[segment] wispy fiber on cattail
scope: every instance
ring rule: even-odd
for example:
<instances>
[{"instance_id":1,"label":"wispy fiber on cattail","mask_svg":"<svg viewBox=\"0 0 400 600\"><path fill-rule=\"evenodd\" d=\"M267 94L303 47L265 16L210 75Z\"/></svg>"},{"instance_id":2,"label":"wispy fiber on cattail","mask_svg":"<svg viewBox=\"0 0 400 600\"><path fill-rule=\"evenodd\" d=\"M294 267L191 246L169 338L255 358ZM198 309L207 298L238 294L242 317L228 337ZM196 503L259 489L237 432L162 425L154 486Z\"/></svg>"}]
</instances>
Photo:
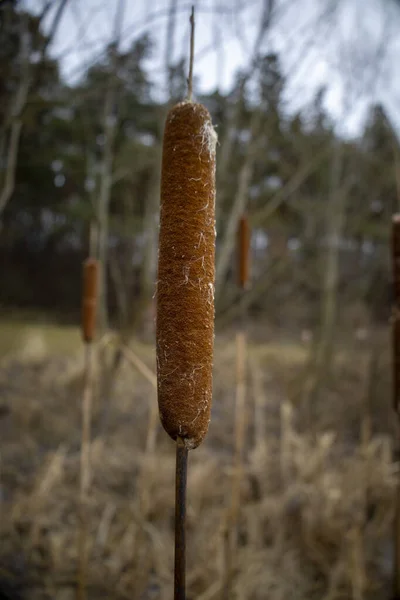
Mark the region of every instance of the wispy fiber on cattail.
<instances>
[{"instance_id":1,"label":"wispy fiber on cattail","mask_svg":"<svg viewBox=\"0 0 400 600\"><path fill-rule=\"evenodd\" d=\"M161 421L166 431L175 440L180 437L188 449L198 446L207 432L210 416L212 393L212 373L214 330L215 226L215 160L216 136L208 110L200 104L189 102L182 102L173 107L167 115L163 145L158 276L157 289L157 354L158 398Z\"/></svg>"},{"instance_id":2,"label":"wispy fiber on cattail","mask_svg":"<svg viewBox=\"0 0 400 600\"><path fill-rule=\"evenodd\" d=\"M238 236L238 283L242 290L248 287L250 267L250 244L251 236L249 223L247 215L243 215L239 221Z\"/></svg>"},{"instance_id":3,"label":"wispy fiber on cattail","mask_svg":"<svg viewBox=\"0 0 400 600\"><path fill-rule=\"evenodd\" d=\"M96 326L96 310L99 272L99 265L98 261L92 258L88 258L83 264L83 283L82 306L82 335L85 342L88 343L93 340Z\"/></svg>"}]
</instances>

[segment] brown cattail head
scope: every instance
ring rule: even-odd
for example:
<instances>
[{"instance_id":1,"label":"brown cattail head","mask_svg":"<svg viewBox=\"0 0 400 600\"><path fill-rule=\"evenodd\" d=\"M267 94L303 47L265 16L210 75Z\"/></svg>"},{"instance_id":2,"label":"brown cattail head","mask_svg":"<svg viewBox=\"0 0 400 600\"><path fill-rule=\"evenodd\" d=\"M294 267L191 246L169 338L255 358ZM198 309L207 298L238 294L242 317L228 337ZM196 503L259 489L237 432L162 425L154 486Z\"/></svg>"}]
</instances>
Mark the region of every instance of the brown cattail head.
<instances>
[{"instance_id":1,"label":"brown cattail head","mask_svg":"<svg viewBox=\"0 0 400 600\"><path fill-rule=\"evenodd\" d=\"M394 302L393 306L392 325L393 361L393 405L395 410L398 411L400 407L400 214L395 214L392 219L392 237L391 241L392 257L392 266L393 288Z\"/></svg>"},{"instance_id":2,"label":"brown cattail head","mask_svg":"<svg viewBox=\"0 0 400 600\"><path fill-rule=\"evenodd\" d=\"M171 109L167 116L163 144L158 276L157 289L157 358L158 398L160 417L164 428L173 439L181 438L187 448L194 448L200 444L207 431L210 418L212 391L212 373L214 329L215 229L215 162L216 136L208 110L200 104L189 102L182 102Z\"/></svg>"},{"instance_id":3,"label":"brown cattail head","mask_svg":"<svg viewBox=\"0 0 400 600\"><path fill-rule=\"evenodd\" d=\"M82 305L82 335L85 342L88 343L92 341L94 337L96 321L97 292L98 288L99 265L97 260L90 258L83 262L83 282Z\"/></svg>"},{"instance_id":4,"label":"brown cattail head","mask_svg":"<svg viewBox=\"0 0 400 600\"><path fill-rule=\"evenodd\" d=\"M238 231L238 285L244 290L248 285L249 281L250 259L250 243L251 237L248 216L244 215L240 219Z\"/></svg>"}]
</instances>

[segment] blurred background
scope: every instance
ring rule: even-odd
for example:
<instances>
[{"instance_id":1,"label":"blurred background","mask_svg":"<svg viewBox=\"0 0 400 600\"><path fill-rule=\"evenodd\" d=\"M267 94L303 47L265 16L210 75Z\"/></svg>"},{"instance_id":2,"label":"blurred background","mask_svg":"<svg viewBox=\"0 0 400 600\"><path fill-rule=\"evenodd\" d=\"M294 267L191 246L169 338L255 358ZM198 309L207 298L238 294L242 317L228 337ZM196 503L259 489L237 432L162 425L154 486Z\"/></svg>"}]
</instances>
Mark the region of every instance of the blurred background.
<instances>
[{"instance_id":1,"label":"blurred background","mask_svg":"<svg viewBox=\"0 0 400 600\"><path fill-rule=\"evenodd\" d=\"M389 593L393 562L392 523L397 467L393 457L395 417L392 411L389 324L392 302L390 251L390 216L400 209L400 80L397 73L400 48L400 1L390 0L197 0L193 94L210 110L218 134L217 163L216 340L213 417L206 443L193 453L189 519L194 534L188 572L190 597L205 600L221 597L224 577L223 531L227 524L234 454L235 332L246 329L246 437L239 538L231 596L238 599L367 598ZM82 262L89 254L100 261L102 277L99 298L96 401L94 415L91 572L89 594L96 598L170 598L172 577L173 445L157 426L155 385L154 330L161 150L164 121L168 107L186 97L191 3L183 0L85 0L0 0L0 429L2 449L0 496L3 508L0 598L73 598L75 564L76 504L83 355L80 333ZM247 214L251 229L251 282L244 292L237 284L237 231L241 215Z\"/></svg>"}]
</instances>

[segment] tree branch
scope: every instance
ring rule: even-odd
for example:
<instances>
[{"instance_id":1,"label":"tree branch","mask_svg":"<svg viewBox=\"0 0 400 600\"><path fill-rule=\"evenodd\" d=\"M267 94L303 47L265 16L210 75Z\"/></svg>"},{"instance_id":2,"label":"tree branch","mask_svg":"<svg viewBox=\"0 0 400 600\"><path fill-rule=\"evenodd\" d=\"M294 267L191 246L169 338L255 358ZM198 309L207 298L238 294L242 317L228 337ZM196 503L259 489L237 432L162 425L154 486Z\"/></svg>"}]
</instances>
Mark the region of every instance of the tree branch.
<instances>
[{"instance_id":1,"label":"tree branch","mask_svg":"<svg viewBox=\"0 0 400 600\"><path fill-rule=\"evenodd\" d=\"M297 172L293 176L282 188L278 190L268 203L250 216L250 220L253 225L259 225L269 219L289 197L295 193L306 180L317 168L328 155L330 151L330 146L320 152L310 161L301 166Z\"/></svg>"}]
</instances>

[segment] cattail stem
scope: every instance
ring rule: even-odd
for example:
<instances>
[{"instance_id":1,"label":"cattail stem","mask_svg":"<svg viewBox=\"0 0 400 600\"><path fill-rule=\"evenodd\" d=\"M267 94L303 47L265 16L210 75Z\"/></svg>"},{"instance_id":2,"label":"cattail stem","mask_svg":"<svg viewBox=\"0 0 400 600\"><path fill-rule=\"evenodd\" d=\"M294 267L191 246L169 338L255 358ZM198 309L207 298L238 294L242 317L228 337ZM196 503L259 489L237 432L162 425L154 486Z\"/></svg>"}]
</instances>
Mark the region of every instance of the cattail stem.
<instances>
[{"instance_id":1,"label":"cattail stem","mask_svg":"<svg viewBox=\"0 0 400 600\"><path fill-rule=\"evenodd\" d=\"M174 582L174 600L186 600L186 499L187 477L188 451L182 439L178 439L176 445L176 469L175 492L175 559Z\"/></svg>"},{"instance_id":2,"label":"cattail stem","mask_svg":"<svg viewBox=\"0 0 400 600\"><path fill-rule=\"evenodd\" d=\"M194 52L194 45L195 29L195 25L194 6L192 6L191 14L190 19L191 32L190 37L190 48L189 69L189 73L187 83L188 81L188 101L192 103L193 91L193 74Z\"/></svg>"},{"instance_id":3,"label":"cattail stem","mask_svg":"<svg viewBox=\"0 0 400 600\"><path fill-rule=\"evenodd\" d=\"M392 320L392 352L393 374L393 408L399 420L400 415L399 411L400 407L400 214L395 214L392 220L392 235L391 239L392 261L392 269L394 301ZM394 539L394 546L395 550L393 580L393 595L395 599L400 599L400 481L398 481L397 488L395 508ZM399 453L400 441L400 424L398 420L396 431L396 438L397 453Z\"/></svg>"},{"instance_id":4,"label":"cattail stem","mask_svg":"<svg viewBox=\"0 0 400 600\"><path fill-rule=\"evenodd\" d=\"M245 440L246 436L246 407L245 403L246 397L246 336L244 331L239 331L236 336L236 395L235 418L235 464L236 478L235 493L232 500L236 503L237 510L240 504L240 481L242 476Z\"/></svg>"},{"instance_id":5,"label":"cattail stem","mask_svg":"<svg viewBox=\"0 0 400 600\"><path fill-rule=\"evenodd\" d=\"M232 482L231 497L230 524L229 531L225 534L229 537L224 541L225 555L225 583L223 593L223 598L227 600L231 597L231 592L233 580L234 561L234 557L237 551L238 539L238 530L240 506L241 502L241 493L244 470L244 452L246 436L247 419L246 408L246 335L244 330L239 330L236 336L236 387L235 410L235 448L234 469Z\"/></svg>"},{"instance_id":6,"label":"cattail stem","mask_svg":"<svg viewBox=\"0 0 400 600\"><path fill-rule=\"evenodd\" d=\"M79 530L78 553L79 564L78 567L78 591L77 596L78 600L85 600L86 596L88 555L87 546L88 510L88 495L90 484L90 455L91 433L92 392L93 388L93 347L91 342L85 343L85 357L84 388L82 408L82 429L81 446L80 463Z\"/></svg>"},{"instance_id":7,"label":"cattail stem","mask_svg":"<svg viewBox=\"0 0 400 600\"><path fill-rule=\"evenodd\" d=\"M366 379L366 387L364 393L361 397L361 418L360 441L361 450L364 463L364 486L365 490L364 523L367 526L370 501L371 475L371 465L369 447L372 437L372 426L371 409L374 397L375 389L375 384L377 376L377 357L376 350L373 348L367 358Z\"/></svg>"},{"instance_id":8,"label":"cattail stem","mask_svg":"<svg viewBox=\"0 0 400 600\"><path fill-rule=\"evenodd\" d=\"M240 503L240 494L241 482L243 474L243 463L247 421L246 408L246 365L247 347L246 324L246 311L242 310L240 328L236 335L236 395L235 418L235 476L233 484L232 496L233 518L235 527L237 522ZM249 277L250 230L247 216L243 215L240 220L238 234L238 285L242 295L248 285Z\"/></svg>"},{"instance_id":9,"label":"cattail stem","mask_svg":"<svg viewBox=\"0 0 400 600\"><path fill-rule=\"evenodd\" d=\"M263 381L263 374L258 359L254 356L249 365L249 369L252 380L253 397L254 407L253 415L254 421L254 448L258 448L265 445L265 438L267 427L266 428L265 408L266 402Z\"/></svg>"},{"instance_id":10,"label":"cattail stem","mask_svg":"<svg viewBox=\"0 0 400 600\"><path fill-rule=\"evenodd\" d=\"M231 597L232 591L234 564L234 557L237 551L238 539L238 526L244 465L244 452L246 437L247 420L246 407L246 367L247 347L246 324L246 311L242 309L239 329L236 335L236 387L235 410L235 455L231 494L231 506L229 518L230 525L224 533L224 579L222 593L223 600L227 600ZM248 285L249 277L250 231L247 215L243 215L239 222L237 245L238 252L237 257L237 282L242 296Z\"/></svg>"},{"instance_id":11,"label":"cattail stem","mask_svg":"<svg viewBox=\"0 0 400 600\"><path fill-rule=\"evenodd\" d=\"M394 562L393 585L393 600L400 600L400 480L398 480L396 488L395 505L394 530ZM398 421L396 428L397 445L396 460L400 459L399 445L400 433L400 424Z\"/></svg>"},{"instance_id":12,"label":"cattail stem","mask_svg":"<svg viewBox=\"0 0 400 600\"><path fill-rule=\"evenodd\" d=\"M88 496L90 484L90 461L91 427L93 388L93 342L95 331L97 297L98 289L98 278L99 266L96 260L90 258L84 262L83 271L82 316L82 334L85 346L84 381L82 411L82 428L81 439L80 472L79 517L78 552L78 577L77 600L86 600L87 568L88 559L87 546L88 508Z\"/></svg>"},{"instance_id":13,"label":"cattail stem","mask_svg":"<svg viewBox=\"0 0 400 600\"><path fill-rule=\"evenodd\" d=\"M231 594L233 575L233 563L232 565L233 556L232 545L233 547L232 539L231 516L230 510L226 517L222 532L223 556L223 569L221 587L221 600L230 600Z\"/></svg>"}]
</instances>

